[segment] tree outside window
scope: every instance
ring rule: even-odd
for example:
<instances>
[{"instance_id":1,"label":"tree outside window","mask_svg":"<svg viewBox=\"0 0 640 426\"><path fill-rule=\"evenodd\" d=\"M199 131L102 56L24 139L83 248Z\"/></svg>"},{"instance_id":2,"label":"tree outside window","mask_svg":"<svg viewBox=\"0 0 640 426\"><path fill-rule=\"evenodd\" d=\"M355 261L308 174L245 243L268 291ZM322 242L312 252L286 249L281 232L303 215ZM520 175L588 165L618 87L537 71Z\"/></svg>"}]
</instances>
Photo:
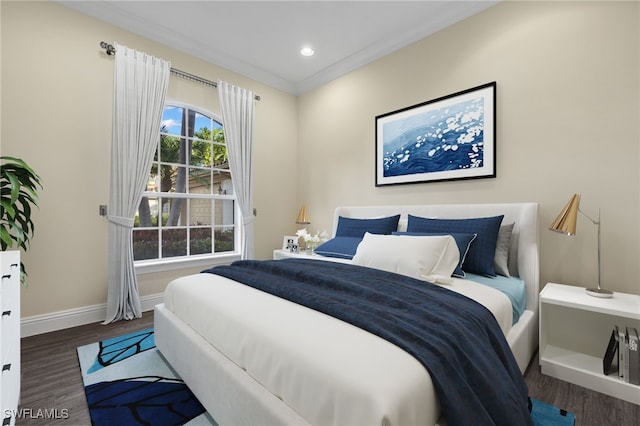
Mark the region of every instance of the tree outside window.
<instances>
[{"instance_id":1,"label":"tree outside window","mask_svg":"<svg viewBox=\"0 0 640 426\"><path fill-rule=\"evenodd\" d=\"M236 205L228 163L227 150L221 120L212 114L189 105L174 103L165 105L159 141L149 175L147 186L135 217L133 235L134 257L135 261L154 261L171 258L186 258L194 256L212 256L223 253L235 252L237 231Z\"/></svg>"}]
</instances>

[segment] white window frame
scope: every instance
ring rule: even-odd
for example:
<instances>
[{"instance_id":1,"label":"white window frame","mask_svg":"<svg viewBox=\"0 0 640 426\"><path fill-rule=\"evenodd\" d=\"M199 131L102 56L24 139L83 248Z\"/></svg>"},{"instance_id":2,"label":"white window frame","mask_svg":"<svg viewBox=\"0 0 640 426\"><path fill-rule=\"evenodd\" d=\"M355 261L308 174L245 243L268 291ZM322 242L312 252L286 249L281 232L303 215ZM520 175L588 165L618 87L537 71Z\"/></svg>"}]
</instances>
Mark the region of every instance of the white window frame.
<instances>
[{"instance_id":1,"label":"white window frame","mask_svg":"<svg viewBox=\"0 0 640 426\"><path fill-rule=\"evenodd\" d=\"M241 250L243 227L241 214L235 194L231 195L211 194L212 195L192 194L186 197L184 193L145 192L142 195L151 198L161 197L165 199L170 198L194 199L201 198L211 200L234 200L234 214L233 225L235 229L234 234L234 251L206 254L202 254L156 259L149 259L134 261L136 274L143 274L190 268L211 267L230 263L241 258ZM219 123L224 127L222 117L201 107L187 103L167 99L164 106L172 106L189 109L206 116ZM215 222L212 226L212 236L214 230ZM171 228L178 229L182 227Z\"/></svg>"}]
</instances>

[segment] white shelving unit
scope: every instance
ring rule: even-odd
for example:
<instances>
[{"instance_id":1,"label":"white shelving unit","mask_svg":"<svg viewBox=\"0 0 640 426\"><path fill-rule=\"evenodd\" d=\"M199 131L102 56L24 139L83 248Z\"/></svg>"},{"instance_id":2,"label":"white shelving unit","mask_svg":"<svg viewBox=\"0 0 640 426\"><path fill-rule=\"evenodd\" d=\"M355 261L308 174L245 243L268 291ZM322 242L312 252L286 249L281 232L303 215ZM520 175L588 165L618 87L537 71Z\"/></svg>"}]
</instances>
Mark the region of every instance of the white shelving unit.
<instances>
[{"instance_id":1,"label":"white shelving unit","mask_svg":"<svg viewBox=\"0 0 640 426\"><path fill-rule=\"evenodd\" d=\"M541 373L640 405L640 386L627 383L615 373L608 376L603 375L603 359L612 330L616 324L619 327L634 327L640 330L640 295L636 295L616 292L612 298L607 299L590 296L586 293L585 288L552 283L548 283L540 294L540 335L539 348Z\"/></svg>"},{"instance_id":2,"label":"white shelving unit","mask_svg":"<svg viewBox=\"0 0 640 426\"><path fill-rule=\"evenodd\" d=\"M1 275L0 292L0 399L2 414L2 425L15 425L20 389L20 266L20 252L16 250L0 252Z\"/></svg>"}]
</instances>

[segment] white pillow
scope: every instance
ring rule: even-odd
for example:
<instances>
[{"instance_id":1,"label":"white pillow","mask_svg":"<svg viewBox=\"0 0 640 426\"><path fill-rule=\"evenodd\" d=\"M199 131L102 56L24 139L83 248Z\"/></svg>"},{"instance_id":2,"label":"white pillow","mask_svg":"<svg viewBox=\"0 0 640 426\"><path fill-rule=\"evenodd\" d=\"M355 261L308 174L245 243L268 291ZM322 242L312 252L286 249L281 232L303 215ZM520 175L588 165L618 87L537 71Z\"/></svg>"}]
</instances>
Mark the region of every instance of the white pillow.
<instances>
[{"instance_id":1,"label":"white pillow","mask_svg":"<svg viewBox=\"0 0 640 426\"><path fill-rule=\"evenodd\" d=\"M365 233L362 241L359 245L352 260L354 264L384 270L435 283L449 284L453 282L451 276L459 261L459 250L453 237L449 235L432 236L385 235Z\"/></svg>"}]
</instances>

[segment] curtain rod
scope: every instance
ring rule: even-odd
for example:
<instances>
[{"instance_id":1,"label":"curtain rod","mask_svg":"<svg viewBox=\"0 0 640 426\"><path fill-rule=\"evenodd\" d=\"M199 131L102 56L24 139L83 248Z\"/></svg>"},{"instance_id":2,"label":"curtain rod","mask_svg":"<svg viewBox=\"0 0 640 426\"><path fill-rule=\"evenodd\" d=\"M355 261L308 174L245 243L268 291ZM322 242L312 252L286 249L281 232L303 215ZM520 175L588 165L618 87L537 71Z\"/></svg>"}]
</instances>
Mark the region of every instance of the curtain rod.
<instances>
[{"instance_id":1,"label":"curtain rod","mask_svg":"<svg viewBox=\"0 0 640 426\"><path fill-rule=\"evenodd\" d=\"M180 70L172 67L170 70L171 74L173 74L179 77L187 79L192 81L197 82L210 87L217 88L217 83L203 78ZM100 43L100 47L105 50L105 53L109 56L114 55L116 51L114 46L103 41ZM260 101L260 96L254 95L254 100Z\"/></svg>"}]
</instances>

